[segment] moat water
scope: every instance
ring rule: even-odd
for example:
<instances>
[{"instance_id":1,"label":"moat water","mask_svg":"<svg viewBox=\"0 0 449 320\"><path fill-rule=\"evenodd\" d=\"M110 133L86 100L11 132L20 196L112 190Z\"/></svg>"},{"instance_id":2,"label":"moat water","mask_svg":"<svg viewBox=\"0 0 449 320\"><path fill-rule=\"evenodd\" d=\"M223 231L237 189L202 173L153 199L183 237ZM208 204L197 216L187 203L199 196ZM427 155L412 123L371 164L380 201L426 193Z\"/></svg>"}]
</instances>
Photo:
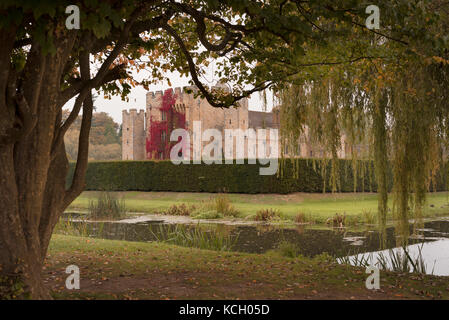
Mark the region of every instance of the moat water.
<instances>
[{"instance_id":1,"label":"moat water","mask_svg":"<svg viewBox=\"0 0 449 320\"><path fill-rule=\"evenodd\" d=\"M319 254L326 253L335 257L365 257L370 256L375 258L379 255L389 256L388 249L401 250L397 246L397 236L393 227L387 228L385 245L383 253L378 231L374 227L359 231L353 231L343 228L334 229L328 228L319 229L315 226L301 225L291 227L268 225L233 225L210 223L202 224L184 224L186 228L201 228L201 232L222 232L233 239L232 251L255 253L263 253L269 250L276 249L281 241L287 241L296 245L302 255L312 257ZM417 230L414 235L410 237L407 249L412 258L421 255L426 267L426 273L444 276L449 276L449 218L444 218L434 221L424 222L423 228ZM84 227L83 233L91 237L97 237L107 239L146 242L156 241L176 228L177 224L154 220L150 221L132 223L110 222L73 222L74 226Z\"/></svg>"}]
</instances>

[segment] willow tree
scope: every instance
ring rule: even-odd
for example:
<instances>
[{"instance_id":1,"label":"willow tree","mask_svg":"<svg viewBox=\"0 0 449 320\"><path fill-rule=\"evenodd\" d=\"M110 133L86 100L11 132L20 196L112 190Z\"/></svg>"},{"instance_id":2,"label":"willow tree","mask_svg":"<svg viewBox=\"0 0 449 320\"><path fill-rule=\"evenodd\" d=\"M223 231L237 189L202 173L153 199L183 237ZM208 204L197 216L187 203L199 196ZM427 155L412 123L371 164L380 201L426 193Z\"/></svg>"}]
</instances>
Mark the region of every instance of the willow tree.
<instances>
[{"instance_id":1,"label":"willow tree","mask_svg":"<svg viewBox=\"0 0 449 320\"><path fill-rule=\"evenodd\" d=\"M281 126L286 143L295 144L300 133L307 127L308 133L325 148L327 157L332 161L331 179L335 191L337 182L336 150L341 148L340 138L344 133L350 145L365 143L371 147L363 156L374 160L375 173L379 196L378 215L380 226L384 231L388 209L388 176L390 166L393 174L393 215L398 224L401 244L406 244L409 233L409 218L416 218L420 221L426 194L435 178L436 172L446 159L448 139L449 103L448 97L449 51L447 32L448 4L442 1L397 1L396 4L381 6L382 27L379 31L363 28L361 21L353 20L353 14L344 23L332 19L321 21L319 28L337 30L341 29L352 30L352 37L325 50L321 47L310 46L309 51L318 57L325 55L335 57L335 52L346 51L349 56L347 60L331 59L327 66L313 66L306 74L301 67L280 92ZM395 5L407 9L393 15ZM360 156L351 147L353 160ZM296 69L295 64L285 66L286 70ZM352 58L353 52L360 52L357 59ZM354 177L357 170L354 163Z\"/></svg>"},{"instance_id":2,"label":"willow tree","mask_svg":"<svg viewBox=\"0 0 449 320\"><path fill-rule=\"evenodd\" d=\"M255 92L271 86L292 75L279 65L305 55L307 46L323 46L342 35L324 31L317 26L324 19L347 19L354 1L311 0L306 2L277 0L268 1L214 0L189 1L159 0L63 1L5 0L0 3L0 71L0 297L48 297L48 293L42 283L41 270L53 229L63 211L83 191L88 155L88 144L93 110L92 91L96 90L108 97L117 93L125 97L134 85L146 86L151 82L166 78L163 71L177 71L182 75L189 75L199 94L207 99L212 106L225 108L236 105L237 101ZM65 188L68 163L64 146L64 135L82 111L76 167L72 184ZM216 58L216 77L229 83L233 88L230 93L211 93L201 81L204 67ZM65 22L68 17L65 11L67 5L77 4L81 12L80 29L67 29ZM150 69L152 77L139 83L132 78L129 70ZM75 101L70 115L63 121L62 108L71 98Z\"/></svg>"}]
</instances>

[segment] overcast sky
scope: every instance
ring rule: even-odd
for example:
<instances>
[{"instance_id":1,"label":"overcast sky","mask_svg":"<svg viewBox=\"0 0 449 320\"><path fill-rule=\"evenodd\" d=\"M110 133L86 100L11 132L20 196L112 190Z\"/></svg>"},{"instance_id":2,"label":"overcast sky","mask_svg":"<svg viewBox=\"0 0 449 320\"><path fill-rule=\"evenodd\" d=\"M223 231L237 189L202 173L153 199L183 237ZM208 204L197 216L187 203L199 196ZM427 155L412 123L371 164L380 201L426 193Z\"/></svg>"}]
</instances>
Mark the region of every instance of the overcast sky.
<instances>
[{"instance_id":1,"label":"overcast sky","mask_svg":"<svg viewBox=\"0 0 449 320\"><path fill-rule=\"evenodd\" d=\"M136 109L145 109L145 97L147 92L144 88L139 86L131 89L131 93L129 95L129 102L122 101L120 96L115 96L110 100L104 99L103 95L98 95L98 96L95 102L96 112L107 112L114 120L114 121L120 124L122 123L122 110L135 108ZM173 88L176 87L188 86L190 78L180 77L178 73L166 73L169 77ZM249 109L252 110L262 111L262 101L259 96L259 93L254 93L249 100ZM211 86L216 84L216 81L213 76L213 69L208 69L205 76L202 78L202 82L206 85ZM169 88L168 83L166 82L162 82L155 85L150 86L150 91L165 90ZM138 80L140 80L145 77L151 77L150 72L145 70L142 70L138 73L133 72L133 77ZM73 106L74 100L73 98L71 101L67 102L64 108L69 109ZM268 95L268 112L271 108L271 95Z\"/></svg>"}]
</instances>

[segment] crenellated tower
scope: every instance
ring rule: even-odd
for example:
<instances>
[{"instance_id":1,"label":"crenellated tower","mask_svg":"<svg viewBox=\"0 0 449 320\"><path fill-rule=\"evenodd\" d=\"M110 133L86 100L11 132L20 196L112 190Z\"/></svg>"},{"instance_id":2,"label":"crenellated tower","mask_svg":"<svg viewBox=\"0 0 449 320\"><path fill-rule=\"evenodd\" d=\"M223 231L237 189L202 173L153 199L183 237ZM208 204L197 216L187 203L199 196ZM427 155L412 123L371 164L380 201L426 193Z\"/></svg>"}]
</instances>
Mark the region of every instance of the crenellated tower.
<instances>
[{"instance_id":1,"label":"crenellated tower","mask_svg":"<svg viewBox=\"0 0 449 320\"><path fill-rule=\"evenodd\" d=\"M129 112L127 110L123 110L122 115L123 119L122 132L122 160L146 160L145 151L146 132L145 123L145 114L144 110L130 109Z\"/></svg>"},{"instance_id":2,"label":"crenellated tower","mask_svg":"<svg viewBox=\"0 0 449 320\"><path fill-rule=\"evenodd\" d=\"M243 99L239 102L240 108L235 108L221 109L213 107L204 99L194 96L198 91L197 86L188 86L186 87L178 87L171 89L173 95L176 99L173 107L175 111L185 116L185 128L191 135L191 145L195 138L193 132L193 121L201 121L201 126L203 131L207 129L217 129L222 132L226 129L247 129L249 124L248 109L248 99ZM154 91L146 93L146 104L147 144L149 139L154 139L151 136L152 129L150 124L165 121L165 116L164 112L161 108L164 91ZM207 89L213 91L223 91L228 92L229 88L224 84L220 83ZM160 159L165 158L160 154L156 155L152 154L147 154L147 159L151 158Z\"/></svg>"}]
</instances>

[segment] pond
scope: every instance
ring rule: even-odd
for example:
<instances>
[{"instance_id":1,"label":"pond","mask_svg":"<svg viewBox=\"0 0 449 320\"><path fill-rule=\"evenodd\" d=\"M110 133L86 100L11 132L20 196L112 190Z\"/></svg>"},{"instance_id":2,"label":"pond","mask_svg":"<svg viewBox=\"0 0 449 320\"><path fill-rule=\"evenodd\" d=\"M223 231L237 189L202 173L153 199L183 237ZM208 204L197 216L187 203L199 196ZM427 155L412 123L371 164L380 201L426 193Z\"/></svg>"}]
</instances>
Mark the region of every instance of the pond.
<instances>
[{"instance_id":1,"label":"pond","mask_svg":"<svg viewBox=\"0 0 449 320\"><path fill-rule=\"evenodd\" d=\"M263 253L276 248L282 240L296 245L302 255L312 257L319 254L326 253L336 257L368 257L377 259L379 255L388 256L391 252L387 251L380 252L381 247L379 235L374 226L363 231L352 231L344 228L338 229L324 228L320 229L316 227L307 225L299 225L295 227L278 226L269 224L247 225L234 225L211 223L183 224L183 228L201 233L220 233L233 240L232 245L232 251L255 253ZM436 275L449 275L449 217L434 221L424 222L424 227L418 230L418 235L410 236L408 249L411 257L415 257L420 253L426 265L426 273L432 273ZM110 239L147 242L158 240L177 230L179 224L167 223L161 220L151 220L134 223L110 222L72 222L74 226L83 227L85 235ZM386 249L397 247L394 227L389 227L386 233Z\"/></svg>"}]
</instances>

